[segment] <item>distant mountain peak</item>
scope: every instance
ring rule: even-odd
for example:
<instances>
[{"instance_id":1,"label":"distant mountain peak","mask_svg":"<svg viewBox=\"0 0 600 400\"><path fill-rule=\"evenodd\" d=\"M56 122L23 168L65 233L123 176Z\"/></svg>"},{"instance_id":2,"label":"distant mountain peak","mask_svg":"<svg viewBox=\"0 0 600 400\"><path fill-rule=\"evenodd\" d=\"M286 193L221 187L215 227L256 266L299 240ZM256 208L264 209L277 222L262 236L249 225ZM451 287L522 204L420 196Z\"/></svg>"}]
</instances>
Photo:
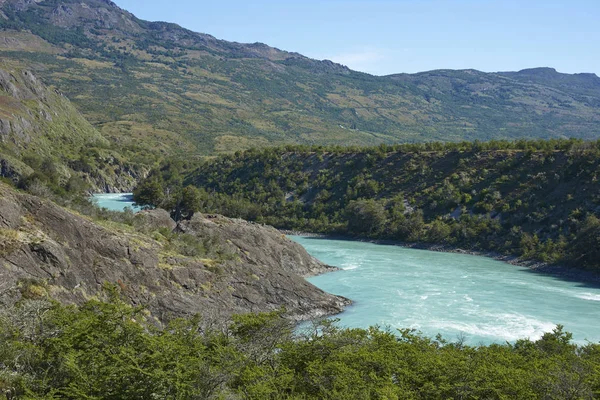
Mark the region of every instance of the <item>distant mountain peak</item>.
<instances>
[{"instance_id":1,"label":"distant mountain peak","mask_svg":"<svg viewBox=\"0 0 600 400\"><path fill-rule=\"evenodd\" d=\"M555 69L549 67L528 68L517 72L501 72L497 74L509 77L516 80L547 85L552 87L571 90L577 88L580 94L584 94L590 96L597 97L600 90L600 79L595 73L576 73L572 74L559 72Z\"/></svg>"},{"instance_id":2,"label":"distant mountain peak","mask_svg":"<svg viewBox=\"0 0 600 400\"><path fill-rule=\"evenodd\" d=\"M558 73L556 69L551 67L536 67L534 68L529 68L518 71L518 73Z\"/></svg>"},{"instance_id":3,"label":"distant mountain peak","mask_svg":"<svg viewBox=\"0 0 600 400\"><path fill-rule=\"evenodd\" d=\"M587 78L600 79L600 77L594 73L575 73L574 75Z\"/></svg>"}]
</instances>

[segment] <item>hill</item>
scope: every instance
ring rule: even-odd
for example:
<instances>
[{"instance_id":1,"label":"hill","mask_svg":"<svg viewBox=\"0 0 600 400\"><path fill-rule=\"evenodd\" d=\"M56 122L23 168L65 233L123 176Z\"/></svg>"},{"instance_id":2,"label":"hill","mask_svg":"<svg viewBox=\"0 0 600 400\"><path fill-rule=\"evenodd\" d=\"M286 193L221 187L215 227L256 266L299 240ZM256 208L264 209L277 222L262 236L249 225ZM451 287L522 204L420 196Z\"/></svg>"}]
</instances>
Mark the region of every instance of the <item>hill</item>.
<instances>
[{"instance_id":1,"label":"hill","mask_svg":"<svg viewBox=\"0 0 600 400\"><path fill-rule=\"evenodd\" d=\"M144 172L143 168L126 161L97 130L84 118L61 92L45 86L31 71L2 59L0 63L0 176L41 195L64 195L65 192L130 190Z\"/></svg>"},{"instance_id":2,"label":"hill","mask_svg":"<svg viewBox=\"0 0 600 400\"><path fill-rule=\"evenodd\" d=\"M600 171L600 142L560 141L535 141L440 144L439 143L385 146L369 148L331 147L287 147L243 152L219 157L186 170L175 162L155 171L135 189L136 202L163 206L175 210L172 199L181 181L198 188L194 202L188 201L185 206L206 212L217 212L270 224L280 228L304 231L342 234L417 243L427 243L464 249L489 251L552 263L562 263L578 268L600 271L600 196L596 186Z\"/></svg>"},{"instance_id":3,"label":"hill","mask_svg":"<svg viewBox=\"0 0 600 400\"><path fill-rule=\"evenodd\" d=\"M600 137L600 78L592 74L561 74L548 68L502 73L487 73L471 70L454 71L446 70L379 77L357 72L329 61L319 61L257 43L243 44L223 41L206 34L195 33L170 23L143 21L109 1L99 0L38 1L4 0L0 9L0 50L3 58L28 66L48 83L64 92L91 123L123 152L133 154L148 153L158 156L181 153L204 155L286 143L371 145L382 143L530 138L556 138L575 137L591 139Z\"/></svg>"}]
</instances>

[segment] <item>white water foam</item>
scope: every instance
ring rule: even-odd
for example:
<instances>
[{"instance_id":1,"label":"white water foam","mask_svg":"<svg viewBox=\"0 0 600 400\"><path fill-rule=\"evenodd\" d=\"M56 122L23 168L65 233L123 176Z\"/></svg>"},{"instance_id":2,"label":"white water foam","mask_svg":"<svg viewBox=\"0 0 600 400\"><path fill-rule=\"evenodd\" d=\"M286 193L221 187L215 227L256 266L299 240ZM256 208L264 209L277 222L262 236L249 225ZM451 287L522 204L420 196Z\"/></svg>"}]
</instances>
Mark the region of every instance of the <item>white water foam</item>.
<instances>
[{"instance_id":1,"label":"white water foam","mask_svg":"<svg viewBox=\"0 0 600 400\"><path fill-rule=\"evenodd\" d=\"M440 329L458 331L467 335L506 340L507 341L514 341L520 339L526 339L537 340L541 338L544 333L552 331L556 325L549 321L543 321L524 315L513 313L507 313L494 316L488 322L474 323L469 323L454 321L437 321L433 324L435 328Z\"/></svg>"},{"instance_id":2,"label":"white water foam","mask_svg":"<svg viewBox=\"0 0 600 400\"><path fill-rule=\"evenodd\" d=\"M118 200L129 199L132 195L132 193L99 193L101 194L96 194L95 193L94 198L108 200Z\"/></svg>"},{"instance_id":3,"label":"white water foam","mask_svg":"<svg viewBox=\"0 0 600 400\"><path fill-rule=\"evenodd\" d=\"M576 297L584 300L596 301L600 301L600 294L584 293L583 293L579 295L576 295Z\"/></svg>"}]
</instances>

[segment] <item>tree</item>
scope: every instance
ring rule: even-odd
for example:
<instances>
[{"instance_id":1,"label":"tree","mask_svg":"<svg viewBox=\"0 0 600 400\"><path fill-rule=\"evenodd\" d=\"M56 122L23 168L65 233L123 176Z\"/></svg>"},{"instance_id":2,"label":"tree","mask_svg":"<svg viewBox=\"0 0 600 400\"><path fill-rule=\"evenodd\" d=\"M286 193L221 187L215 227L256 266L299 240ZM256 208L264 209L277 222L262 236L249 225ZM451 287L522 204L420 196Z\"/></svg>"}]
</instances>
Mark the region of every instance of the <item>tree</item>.
<instances>
[{"instance_id":1,"label":"tree","mask_svg":"<svg viewBox=\"0 0 600 400\"><path fill-rule=\"evenodd\" d=\"M593 215L589 215L580 225L580 227L574 240L572 240L568 250L570 254L570 259L580 267L597 267L600 256L600 219Z\"/></svg>"},{"instance_id":2,"label":"tree","mask_svg":"<svg viewBox=\"0 0 600 400\"><path fill-rule=\"evenodd\" d=\"M430 227L427 233L427 238L430 242L435 243L442 243L446 242L450 235L451 235L452 231L451 227L441 220L434 220L430 225Z\"/></svg>"},{"instance_id":3,"label":"tree","mask_svg":"<svg viewBox=\"0 0 600 400\"><path fill-rule=\"evenodd\" d=\"M367 200L359 200L351 201L346 208L346 216L348 223L348 228L350 232L357 233L376 234L382 230L386 221L386 215L385 210L382 204L372 199Z\"/></svg>"},{"instance_id":4,"label":"tree","mask_svg":"<svg viewBox=\"0 0 600 400\"><path fill-rule=\"evenodd\" d=\"M133 194L136 205L145 208L159 207L164 201L164 189L162 179L158 176L154 176L139 183L133 192Z\"/></svg>"},{"instance_id":5,"label":"tree","mask_svg":"<svg viewBox=\"0 0 600 400\"><path fill-rule=\"evenodd\" d=\"M192 217L194 213L200 210L202 206L202 194L200 190L194 186L186 186L178 195L178 201L174 211L173 210L174 218L177 221L183 219L188 219Z\"/></svg>"},{"instance_id":6,"label":"tree","mask_svg":"<svg viewBox=\"0 0 600 400\"><path fill-rule=\"evenodd\" d=\"M423 212L420 208L413 212L396 220L393 227L393 231L395 232L395 237L401 240L416 241L421 239L425 224L423 216Z\"/></svg>"}]
</instances>

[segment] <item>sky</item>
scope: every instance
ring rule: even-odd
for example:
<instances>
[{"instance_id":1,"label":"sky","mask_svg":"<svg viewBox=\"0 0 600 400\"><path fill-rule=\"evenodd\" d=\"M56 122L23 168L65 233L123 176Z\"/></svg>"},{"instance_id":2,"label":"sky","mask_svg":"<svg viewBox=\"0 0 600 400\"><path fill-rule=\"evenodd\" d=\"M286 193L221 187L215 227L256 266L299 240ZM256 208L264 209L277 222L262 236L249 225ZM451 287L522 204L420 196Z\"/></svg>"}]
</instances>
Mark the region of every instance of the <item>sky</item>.
<instances>
[{"instance_id":1,"label":"sky","mask_svg":"<svg viewBox=\"0 0 600 400\"><path fill-rule=\"evenodd\" d=\"M352 69L378 75L406 72L411 73L437 69L476 69L487 72L512 71L535 67L552 67L564 73L593 72L600 76L600 0L352 0L222 0L218 1L190 0L113 0L118 5L145 20L174 22L193 31L211 34L220 39L245 43L261 42L280 49L299 53L315 59L327 59L346 65Z\"/></svg>"}]
</instances>

